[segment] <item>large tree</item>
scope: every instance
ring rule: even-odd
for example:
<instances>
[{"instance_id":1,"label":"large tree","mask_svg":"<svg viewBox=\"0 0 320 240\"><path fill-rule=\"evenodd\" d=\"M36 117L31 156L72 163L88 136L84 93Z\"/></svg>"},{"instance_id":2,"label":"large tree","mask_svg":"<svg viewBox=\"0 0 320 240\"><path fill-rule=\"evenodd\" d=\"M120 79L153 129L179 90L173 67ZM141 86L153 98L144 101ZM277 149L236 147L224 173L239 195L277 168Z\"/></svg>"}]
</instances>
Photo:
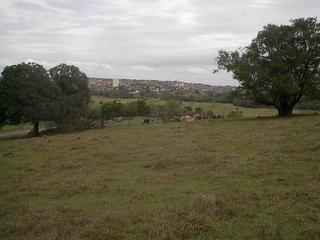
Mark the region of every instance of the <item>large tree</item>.
<instances>
[{"instance_id":1,"label":"large tree","mask_svg":"<svg viewBox=\"0 0 320 240\"><path fill-rule=\"evenodd\" d=\"M0 80L0 123L17 124L31 122L34 126L33 133L36 137L39 133L39 121L50 119L51 112L54 107L53 104L57 95L57 89L54 83L50 80L46 70L41 65L34 63L21 63L23 64L14 65L5 67L2 73L2 77Z\"/></svg>"},{"instance_id":2,"label":"large tree","mask_svg":"<svg viewBox=\"0 0 320 240\"><path fill-rule=\"evenodd\" d=\"M233 77L239 81L241 87L247 95L258 103L274 106L278 111L279 116L287 116L292 114L294 106L302 100L302 98L308 95L313 95L320 90L320 24L316 18L301 19L291 20L291 25L281 25L279 26L270 24L264 27L253 40L250 45L243 49L231 52L224 51L220 51L217 60L218 66L218 70L226 70L233 73Z\"/></svg>"},{"instance_id":3,"label":"large tree","mask_svg":"<svg viewBox=\"0 0 320 240\"><path fill-rule=\"evenodd\" d=\"M60 89L61 93L59 99L59 103L55 115L55 121L60 125L71 124L78 120L82 117L86 115L89 109L90 99L90 94L88 84L88 78L85 73L81 72L77 67L71 65L61 64L49 70L50 76Z\"/></svg>"}]
</instances>

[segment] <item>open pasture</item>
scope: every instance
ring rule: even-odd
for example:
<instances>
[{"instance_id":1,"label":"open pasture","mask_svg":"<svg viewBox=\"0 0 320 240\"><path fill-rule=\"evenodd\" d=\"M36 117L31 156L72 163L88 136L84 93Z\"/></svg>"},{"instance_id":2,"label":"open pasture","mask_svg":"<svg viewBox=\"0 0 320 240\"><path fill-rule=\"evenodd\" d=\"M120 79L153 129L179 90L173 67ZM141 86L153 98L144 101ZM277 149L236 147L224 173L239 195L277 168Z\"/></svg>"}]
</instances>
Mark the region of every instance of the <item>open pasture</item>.
<instances>
[{"instance_id":1,"label":"open pasture","mask_svg":"<svg viewBox=\"0 0 320 240\"><path fill-rule=\"evenodd\" d=\"M202 121L190 123L164 123L158 122L148 125L142 125L141 119L131 120L129 127L125 122L102 129L28 139L0 141L0 239L7 239L320 239L320 160L320 116L302 116L281 119L273 118L235 120Z\"/></svg>"}]
</instances>

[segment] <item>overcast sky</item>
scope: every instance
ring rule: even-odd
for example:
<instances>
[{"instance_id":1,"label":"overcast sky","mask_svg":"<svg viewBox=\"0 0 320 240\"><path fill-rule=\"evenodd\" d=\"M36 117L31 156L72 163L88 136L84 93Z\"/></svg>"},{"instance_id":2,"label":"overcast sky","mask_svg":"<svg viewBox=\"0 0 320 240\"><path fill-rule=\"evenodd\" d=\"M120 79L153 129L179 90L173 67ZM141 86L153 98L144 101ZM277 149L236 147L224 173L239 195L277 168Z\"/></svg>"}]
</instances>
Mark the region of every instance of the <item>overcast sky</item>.
<instances>
[{"instance_id":1,"label":"overcast sky","mask_svg":"<svg viewBox=\"0 0 320 240\"><path fill-rule=\"evenodd\" d=\"M238 82L233 80L230 74L224 73L212 74L218 49L232 50L242 46L246 46L267 23L288 24L290 19L301 17L319 17L320 11L320 0L172 0L0 0L0 71L4 66L27 61L36 61L48 68L63 62L77 66L89 76L94 77L129 78L138 78L208 83L214 85L234 85Z\"/></svg>"}]
</instances>

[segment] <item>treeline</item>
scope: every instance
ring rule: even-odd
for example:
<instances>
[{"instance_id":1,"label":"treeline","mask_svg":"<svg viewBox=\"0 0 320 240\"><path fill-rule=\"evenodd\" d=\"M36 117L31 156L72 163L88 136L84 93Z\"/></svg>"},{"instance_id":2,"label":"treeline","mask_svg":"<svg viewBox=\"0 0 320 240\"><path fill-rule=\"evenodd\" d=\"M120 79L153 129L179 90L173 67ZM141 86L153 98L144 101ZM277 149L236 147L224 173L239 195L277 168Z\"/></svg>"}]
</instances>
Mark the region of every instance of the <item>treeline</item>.
<instances>
[{"instance_id":1,"label":"treeline","mask_svg":"<svg viewBox=\"0 0 320 240\"><path fill-rule=\"evenodd\" d=\"M155 98L159 98L165 101L195 102L204 103L228 103L236 105L241 107L252 108L272 108L264 104L258 103L248 96L239 88L235 90L228 92L221 93L211 92L198 94L186 95L181 94L177 93L160 93L162 94L152 92L149 88L147 88L139 94L135 94L129 93L128 89L121 86L117 89L112 90L105 93L92 93L95 95L99 95L112 98L124 99ZM297 109L314 110L320 110L320 101L308 98L304 98L296 106Z\"/></svg>"},{"instance_id":2,"label":"treeline","mask_svg":"<svg viewBox=\"0 0 320 240\"><path fill-rule=\"evenodd\" d=\"M129 120L134 117L139 116L143 117L162 118L170 118L179 117L185 114L193 113L197 113L211 116L215 114L210 111L205 112L201 107L194 108L190 106L183 106L180 102L171 100L172 101L167 101L163 104L156 104L150 103L148 105L145 99L140 99L136 101L132 101L125 103L123 103L118 100L113 100L115 101L105 103L91 110L90 119L101 120L102 122L105 120L111 120L116 119L121 117L125 118Z\"/></svg>"},{"instance_id":3,"label":"treeline","mask_svg":"<svg viewBox=\"0 0 320 240\"><path fill-rule=\"evenodd\" d=\"M131 94L125 87L121 86L117 89L114 89L107 92L103 92L91 91L91 95L102 96L112 98L125 99L129 99L152 98L159 98L166 101L179 101L200 102L205 103L209 102L224 103L231 103L232 101L229 96L229 93L217 93L213 92L205 93L197 93L185 95L177 92L169 93L156 93L151 91L148 87L143 91L139 93Z\"/></svg>"},{"instance_id":4,"label":"treeline","mask_svg":"<svg viewBox=\"0 0 320 240\"><path fill-rule=\"evenodd\" d=\"M61 64L47 71L43 66L35 63L20 63L22 64L8 66L4 68L0 81L0 125L11 124L18 124L30 122L33 124L33 135L36 136L39 134L39 121L52 121L59 127L73 126L80 122L88 116L90 100L90 95L87 76L76 67L71 65Z\"/></svg>"},{"instance_id":5,"label":"treeline","mask_svg":"<svg viewBox=\"0 0 320 240\"><path fill-rule=\"evenodd\" d=\"M272 108L272 106L267 106L269 105L265 104L258 103L251 98L245 90L245 89L239 87L235 90L228 93L225 97L226 103L231 103L238 106L242 107L251 108ZM312 110L320 110L320 101L319 99L318 101L316 97L308 96L304 96L296 106L297 109Z\"/></svg>"},{"instance_id":6,"label":"treeline","mask_svg":"<svg viewBox=\"0 0 320 240\"><path fill-rule=\"evenodd\" d=\"M90 119L100 120L109 120L121 117L126 117L124 118L130 119L136 116L149 116L151 112L151 107L146 104L145 100L139 100L131 102L126 103L122 103L117 100L113 100L115 101L105 103L98 107L92 109L90 113Z\"/></svg>"}]
</instances>

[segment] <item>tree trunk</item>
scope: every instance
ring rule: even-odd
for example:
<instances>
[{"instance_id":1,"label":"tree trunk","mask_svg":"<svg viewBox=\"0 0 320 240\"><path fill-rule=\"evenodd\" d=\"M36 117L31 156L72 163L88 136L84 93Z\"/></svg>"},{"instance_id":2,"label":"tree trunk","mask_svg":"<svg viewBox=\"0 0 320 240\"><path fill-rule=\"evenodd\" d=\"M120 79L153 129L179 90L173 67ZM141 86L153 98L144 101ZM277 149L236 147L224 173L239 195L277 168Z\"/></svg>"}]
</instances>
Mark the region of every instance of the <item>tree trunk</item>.
<instances>
[{"instance_id":1,"label":"tree trunk","mask_svg":"<svg viewBox=\"0 0 320 240\"><path fill-rule=\"evenodd\" d=\"M278 112L278 116L281 117L291 116L293 111L293 107L292 107L287 104L283 105L281 105L281 106L277 108Z\"/></svg>"},{"instance_id":2,"label":"tree trunk","mask_svg":"<svg viewBox=\"0 0 320 240\"><path fill-rule=\"evenodd\" d=\"M34 121L33 123L34 127L33 132L33 136L35 137L39 136L39 121Z\"/></svg>"}]
</instances>

